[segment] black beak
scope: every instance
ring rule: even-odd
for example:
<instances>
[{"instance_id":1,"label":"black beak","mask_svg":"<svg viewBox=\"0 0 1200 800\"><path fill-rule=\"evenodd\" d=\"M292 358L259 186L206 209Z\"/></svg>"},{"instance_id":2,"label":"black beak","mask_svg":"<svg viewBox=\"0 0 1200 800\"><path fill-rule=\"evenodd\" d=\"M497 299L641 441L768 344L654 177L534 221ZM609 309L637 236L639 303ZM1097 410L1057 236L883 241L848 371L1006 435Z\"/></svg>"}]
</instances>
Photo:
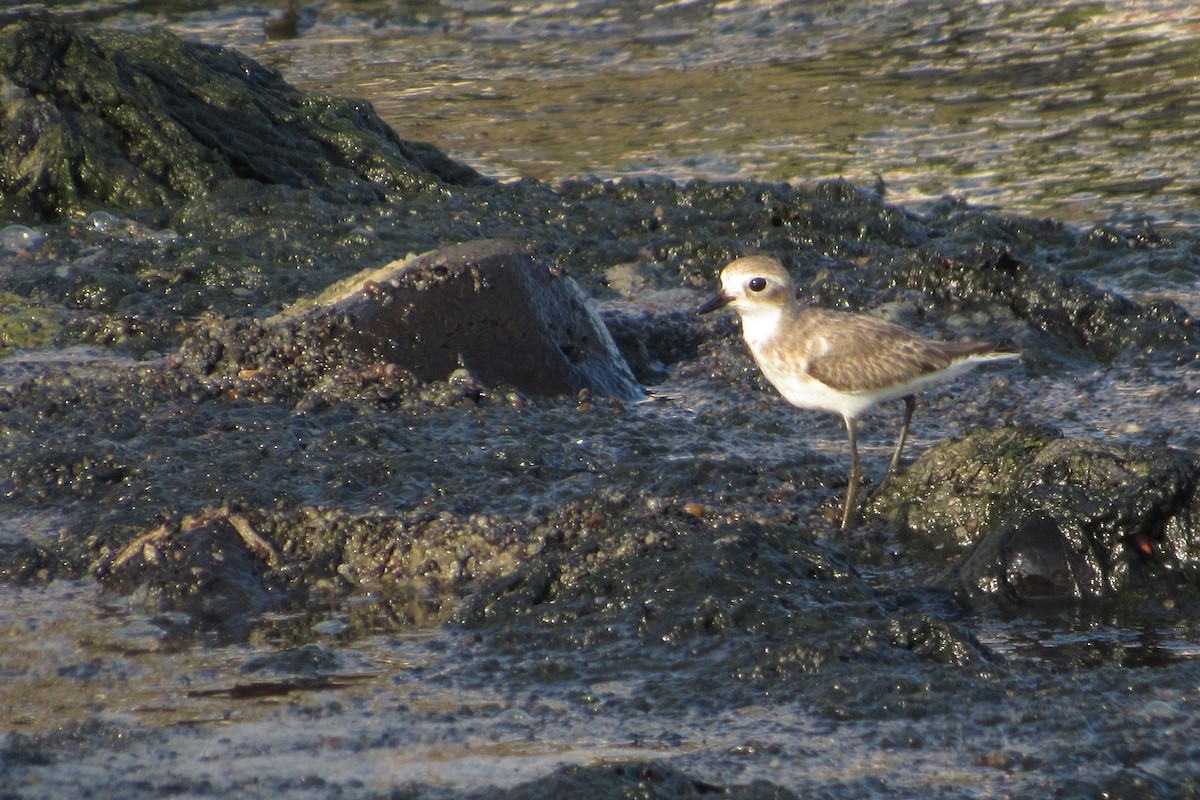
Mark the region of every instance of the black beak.
<instances>
[{"instance_id":1,"label":"black beak","mask_svg":"<svg viewBox=\"0 0 1200 800\"><path fill-rule=\"evenodd\" d=\"M736 298L727 294L723 291L719 291L706 300L697 310L697 314L706 314L719 309L731 303Z\"/></svg>"}]
</instances>

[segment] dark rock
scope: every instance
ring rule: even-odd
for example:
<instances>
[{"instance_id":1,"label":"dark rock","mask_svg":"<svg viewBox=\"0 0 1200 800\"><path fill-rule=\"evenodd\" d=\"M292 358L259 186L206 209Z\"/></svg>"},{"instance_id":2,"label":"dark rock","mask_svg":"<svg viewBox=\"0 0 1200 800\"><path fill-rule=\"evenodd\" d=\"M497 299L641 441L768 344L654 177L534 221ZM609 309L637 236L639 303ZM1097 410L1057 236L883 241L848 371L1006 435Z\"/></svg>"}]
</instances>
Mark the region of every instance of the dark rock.
<instances>
[{"instance_id":1,"label":"dark rock","mask_svg":"<svg viewBox=\"0 0 1200 800\"><path fill-rule=\"evenodd\" d=\"M1185 308L1166 301L1145 305L1094 285L1072 273L1041 267L1016 258L1006 249L987 242L959 256L940 259L936 265L917 262L893 269L891 280L906 287L917 287L936 296L941 302L953 302L956 298L981 297L1008 306L1015 315L1029 324L1032 329L1050 335L1049 346L1084 353L1106 364L1127 352L1164 350L1197 352L1200 347L1200 331Z\"/></svg>"},{"instance_id":2,"label":"dark rock","mask_svg":"<svg viewBox=\"0 0 1200 800\"><path fill-rule=\"evenodd\" d=\"M604 764L596 766L572 766L564 767L549 775L503 791L489 790L486 796L500 800L540 800L545 797L560 800L622 800L633 797L649 800L677 800L717 796L731 800L794 800L798 796L788 789L763 781L756 781L746 785L716 786L694 778L667 764L652 761Z\"/></svg>"},{"instance_id":3,"label":"dark rock","mask_svg":"<svg viewBox=\"0 0 1200 800\"><path fill-rule=\"evenodd\" d=\"M905 616L889 620L888 627L892 644L906 648L928 660L960 666L979 662L983 649L980 643L961 627L927 615L921 615L914 618Z\"/></svg>"},{"instance_id":4,"label":"dark rock","mask_svg":"<svg viewBox=\"0 0 1200 800\"><path fill-rule=\"evenodd\" d=\"M776 700L807 685L812 675L850 662L893 663L917 658L962 666L984 660L983 648L960 626L925 614L890 617L869 586L841 558L818 542L807 540L788 524L748 520L742 512L712 513L702 521L687 510L649 515L614 497L609 504L580 505L547 522L544 548L532 550L515 570L466 596L454 619L500 648L520 649L535 641L539 651L563 653L557 676L586 674L591 666L574 662L567 654L605 650L606 670L645 669L652 659L663 659L664 668L695 670L686 687L669 682L646 688L644 697L656 705L697 704L700 697L753 694L769 684Z\"/></svg>"},{"instance_id":5,"label":"dark rock","mask_svg":"<svg viewBox=\"0 0 1200 800\"><path fill-rule=\"evenodd\" d=\"M586 389L599 395L630 399L644 395L598 316L591 311L583 294L571 279L529 249L503 241L481 240L458 245L357 274L310 302L304 302L276 317L277 323L320 327L327 320L344 321L343 340L372 361L396 365L425 381L441 380L463 368L488 386L507 385L532 395L567 395Z\"/></svg>"},{"instance_id":6,"label":"dark rock","mask_svg":"<svg viewBox=\"0 0 1200 800\"><path fill-rule=\"evenodd\" d=\"M688 308L680 309L676 308L665 312L653 309L622 310L605 310L603 319L615 343L641 384L652 384L663 380L668 373L667 366L693 357L706 339L704 322Z\"/></svg>"},{"instance_id":7,"label":"dark rock","mask_svg":"<svg viewBox=\"0 0 1200 800\"><path fill-rule=\"evenodd\" d=\"M241 667L241 672L246 673L266 672L284 674L321 675L335 672L342 668L342 661L336 653L315 643L310 643L300 646L248 659Z\"/></svg>"},{"instance_id":8,"label":"dark rock","mask_svg":"<svg viewBox=\"0 0 1200 800\"><path fill-rule=\"evenodd\" d=\"M798 541L787 528L740 521L716 521L703 536L696 535L696 522L683 515L647 520L644 514L600 505L583 520L577 511L556 523L565 538L532 554L514 571L469 597L457 614L461 624L517 636L536 630L556 629L565 642L587 634L587 629L623 630L649 641L682 643L692 639L748 629L786 639L801 629L814 639L826 625L824 606L876 608L872 591L845 563L817 543ZM793 669L815 669L831 655L814 647L810 653L790 652ZM588 618L587 626L575 623Z\"/></svg>"},{"instance_id":9,"label":"dark rock","mask_svg":"<svg viewBox=\"0 0 1200 800\"><path fill-rule=\"evenodd\" d=\"M1093 596L1099 592L1099 576L1072 543L1055 520L1045 515L1035 514L1028 518L1007 538L1001 558L1006 582L1018 599L1025 601Z\"/></svg>"},{"instance_id":10,"label":"dark rock","mask_svg":"<svg viewBox=\"0 0 1200 800\"><path fill-rule=\"evenodd\" d=\"M1064 439L1038 427L978 431L960 441L934 447L892 482L874 504L875 510L907 533L937 548L962 548L966 554L954 571L955 581L969 596L1006 598L1027 601L1119 597L1130 591L1158 596L1175 591L1181 583L1197 592L1200 516L1196 512L1200 465L1186 453L1160 446L1137 446Z\"/></svg>"},{"instance_id":11,"label":"dark rock","mask_svg":"<svg viewBox=\"0 0 1200 800\"><path fill-rule=\"evenodd\" d=\"M918 537L932 546L952 549L965 548L975 543L983 532L997 523L1004 511L1004 501L1013 494L1013 482L1019 468L1050 441L1061 438L1061 433L1047 427L1020 426L976 431L958 441L946 441L926 451L906 469L892 478L871 507L891 525Z\"/></svg>"},{"instance_id":12,"label":"dark rock","mask_svg":"<svg viewBox=\"0 0 1200 800\"><path fill-rule=\"evenodd\" d=\"M272 544L256 534L244 517L219 510L184 518L177 523L164 523L99 560L94 571L108 586L143 601L152 607L182 612L202 626L220 628L226 635L240 635L248 624L273 601L265 574L279 560Z\"/></svg>"},{"instance_id":13,"label":"dark rock","mask_svg":"<svg viewBox=\"0 0 1200 800\"><path fill-rule=\"evenodd\" d=\"M226 183L242 180L320 190L365 201L383 198L386 193L442 183L473 184L483 180L473 169L452 161L430 145L402 141L380 120L368 103L301 94L274 72L233 51L185 41L164 30L143 34L98 30L85 33L43 18L10 25L0 32L0 176L7 213L51 219L93 207L155 209L181 199L199 197Z\"/></svg>"}]
</instances>

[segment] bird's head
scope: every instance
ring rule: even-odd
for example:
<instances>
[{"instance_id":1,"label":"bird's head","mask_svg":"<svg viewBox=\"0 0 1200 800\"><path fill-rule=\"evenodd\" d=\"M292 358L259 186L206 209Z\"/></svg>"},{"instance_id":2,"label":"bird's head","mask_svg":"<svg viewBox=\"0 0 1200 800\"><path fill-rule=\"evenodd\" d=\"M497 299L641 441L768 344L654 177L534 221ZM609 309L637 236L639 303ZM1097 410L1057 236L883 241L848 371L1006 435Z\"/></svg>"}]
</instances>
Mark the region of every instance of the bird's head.
<instances>
[{"instance_id":1,"label":"bird's head","mask_svg":"<svg viewBox=\"0 0 1200 800\"><path fill-rule=\"evenodd\" d=\"M729 263L722 269L720 277L721 289L703 303L697 311L702 314L711 312L726 306L731 306L743 316L766 312L776 316L785 307L794 302L795 292L791 278L780 262L771 256L754 255L739 258Z\"/></svg>"}]
</instances>

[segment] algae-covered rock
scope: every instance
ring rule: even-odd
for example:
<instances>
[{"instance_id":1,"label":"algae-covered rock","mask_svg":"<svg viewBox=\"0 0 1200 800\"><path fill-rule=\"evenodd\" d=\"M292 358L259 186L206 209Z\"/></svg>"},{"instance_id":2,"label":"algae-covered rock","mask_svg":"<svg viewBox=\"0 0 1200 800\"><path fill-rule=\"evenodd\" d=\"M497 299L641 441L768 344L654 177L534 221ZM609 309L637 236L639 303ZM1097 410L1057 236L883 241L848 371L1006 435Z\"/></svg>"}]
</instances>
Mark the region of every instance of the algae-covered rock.
<instances>
[{"instance_id":1,"label":"algae-covered rock","mask_svg":"<svg viewBox=\"0 0 1200 800\"><path fill-rule=\"evenodd\" d=\"M892 477L872 503L872 510L891 524L939 548L965 548L976 542L982 533L998 522L1012 493L1018 469L1049 442L1061 438L1061 434L1052 428L1040 426L1015 426L1002 428L977 430L957 441L946 441L926 451L908 468Z\"/></svg>"},{"instance_id":2,"label":"algae-covered rock","mask_svg":"<svg viewBox=\"0 0 1200 800\"><path fill-rule=\"evenodd\" d=\"M1050 335L1049 345L1072 352L1082 352L1102 362L1109 363L1125 352L1190 352L1192 359L1200 349L1200 328L1185 308L1165 300L1143 305L1115 292L1101 288L1067 271L1043 268L1014 257L1007 249L988 243L932 264L911 261L891 269L891 280L904 287L918 287L943 302L972 297L984 297L1004 305L1033 329Z\"/></svg>"},{"instance_id":3,"label":"algae-covered rock","mask_svg":"<svg viewBox=\"0 0 1200 800\"><path fill-rule=\"evenodd\" d=\"M1064 438L1038 427L978 431L960 441L934 447L894 481L874 503L874 510L909 534L942 549L960 548L965 554L953 571L955 581L969 596L1032 600L1120 597L1127 592L1170 593L1181 584L1200 591L1200 518L1195 511L1200 466L1191 455L1162 446L1134 446Z\"/></svg>"},{"instance_id":4,"label":"algae-covered rock","mask_svg":"<svg viewBox=\"0 0 1200 800\"><path fill-rule=\"evenodd\" d=\"M276 73L233 51L185 41L165 31L142 34L97 30L86 32L44 19L33 19L0 29L0 177L5 213L51 219L91 207L154 209L180 199L198 197L229 181L243 180L321 190L365 200L381 199L386 192L447 183L472 184L483 180L473 169L450 160L430 145L401 141L377 116L368 103L301 94Z\"/></svg>"},{"instance_id":5,"label":"algae-covered rock","mask_svg":"<svg viewBox=\"0 0 1200 800\"><path fill-rule=\"evenodd\" d=\"M1129 590L1171 594L1180 579L1190 585L1193 593L1199 588L1196 562L1185 553L1195 551L1200 535L1200 522L1191 510L1200 471L1193 457L1162 446L1141 447L1064 439L1048 443L1017 470L1003 523L990 531L960 568L959 581L968 592L993 593L998 579L1018 600L1048 597L1092 598L1120 596ZM1167 530L1177 531L1174 542L1167 540Z\"/></svg>"},{"instance_id":6,"label":"algae-covered rock","mask_svg":"<svg viewBox=\"0 0 1200 800\"><path fill-rule=\"evenodd\" d=\"M699 519L684 509L673 513L648 513L612 499L607 503L582 505L552 520L548 528L559 533L512 571L466 597L456 616L459 623L509 644L536 640L540 647L571 651L620 641L704 653L710 679L748 686L768 681L802 677L849 660L890 660L904 650L931 660L960 664L980 660L980 647L958 627L930 617L893 617L851 566L831 550L778 523L750 520L736 512ZM855 620L853 636L846 636L847 619ZM644 659L648 653L630 652L629 658Z\"/></svg>"},{"instance_id":7,"label":"algae-covered rock","mask_svg":"<svg viewBox=\"0 0 1200 800\"><path fill-rule=\"evenodd\" d=\"M65 316L60 310L35 301L30 301L12 293L0 291L0 355L16 349L28 349L45 345L54 341L61 333Z\"/></svg>"}]
</instances>

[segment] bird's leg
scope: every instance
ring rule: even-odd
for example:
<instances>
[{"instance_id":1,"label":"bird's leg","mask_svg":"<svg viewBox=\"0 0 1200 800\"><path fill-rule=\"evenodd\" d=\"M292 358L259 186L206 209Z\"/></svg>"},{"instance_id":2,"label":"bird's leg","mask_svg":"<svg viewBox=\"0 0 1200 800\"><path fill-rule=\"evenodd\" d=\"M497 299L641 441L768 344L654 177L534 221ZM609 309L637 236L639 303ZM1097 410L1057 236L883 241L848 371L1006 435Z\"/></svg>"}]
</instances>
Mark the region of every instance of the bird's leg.
<instances>
[{"instance_id":1,"label":"bird's leg","mask_svg":"<svg viewBox=\"0 0 1200 800\"><path fill-rule=\"evenodd\" d=\"M844 417L850 447L851 463L841 528L846 531L850 526L851 516L855 507L856 497L861 475L861 471L857 448L857 420L849 417Z\"/></svg>"},{"instance_id":2,"label":"bird's leg","mask_svg":"<svg viewBox=\"0 0 1200 800\"><path fill-rule=\"evenodd\" d=\"M908 395L903 398L905 405L905 412L896 448L883 483L888 481L898 468L902 452L907 436L911 420L915 407L915 395Z\"/></svg>"}]
</instances>

